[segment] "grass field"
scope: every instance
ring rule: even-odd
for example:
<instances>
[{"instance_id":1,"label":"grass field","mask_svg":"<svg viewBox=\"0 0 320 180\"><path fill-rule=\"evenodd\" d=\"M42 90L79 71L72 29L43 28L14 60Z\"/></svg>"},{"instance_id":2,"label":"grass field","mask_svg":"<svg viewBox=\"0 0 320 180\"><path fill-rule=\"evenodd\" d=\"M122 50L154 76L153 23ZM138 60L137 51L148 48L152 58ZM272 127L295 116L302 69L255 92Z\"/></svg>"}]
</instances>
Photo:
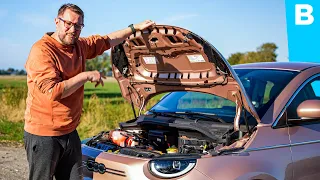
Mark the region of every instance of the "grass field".
<instances>
[{"instance_id":1,"label":"grass field","mask_svg":"<svg viewBox=\"0 0 320 180\"><path fill-rule=\"evenodd\" d=\"M131 119L134 117L132 110L131 105L123 99L117 82L111 79L111 80L106 81L104 87L99 86L96 89L92 83L86 83L85 88L84 97L85 97L81 122L77 129L81 139L92 136L103 130L107 130L118 127L118 123ZM25 101L27 93L26 77L22 76L0 76L0 97L1 101L0 106L0 141L22 141L23 137L23 133L24 119L23 119L25 107ZM147 107L151 106L160 99L161 95L151 100Z\"/></svg>"}]
</instances>

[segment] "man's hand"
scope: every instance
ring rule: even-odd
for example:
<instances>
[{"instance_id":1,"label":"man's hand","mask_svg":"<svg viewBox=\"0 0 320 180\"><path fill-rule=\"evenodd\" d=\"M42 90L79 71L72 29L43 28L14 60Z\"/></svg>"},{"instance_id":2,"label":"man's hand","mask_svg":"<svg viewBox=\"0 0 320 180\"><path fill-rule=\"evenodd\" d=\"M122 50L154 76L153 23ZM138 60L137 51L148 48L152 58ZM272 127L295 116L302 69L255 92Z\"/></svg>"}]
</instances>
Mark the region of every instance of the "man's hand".
<instances>
[{"instance_id":1,"label":"man's hand","mask_svg":"<svg viewBox=\"0 0 320 180\"><path fill-rule=\"evenodd\" d=\"M156 25L154 21L148 20L146 20L142 22L134 25L134 28L137 30L143 30L151 26Z\"/></svg>"},{"instance_id":2,"label":"man's hand","mask_svg":"<svg viewBox=\"0 0 320 180\"><path fill-rule=\"evenodd\" d=\"M103 73L101 73L97 71L90 71L86 72L87 74L87 80L92 82L96 82L95 88L96 87L100 84L103 86L104 86L103 78L104 79L106 78Z\"/></svg>"},{"instance_id":3,"label":"man's hand","mask_svg":"<svg viewBox=\"0 0 320 180\"><path fill-rule=\"evenodd\" d=\"M101 78L107 78L103 75L104 74L97 71L86 71L88 72L83 72L67 80L63 81L64 85L65 85L64 90L62 94L61 98L63 98L67 97L73 93L87 82L87 81L96 82L95 88L96 87L100 84L103 86L104 86L103 79Z\"/></svg>"},{"instance_id":4,"label":"man's hand","mask_svg":"<svg viewBox=\"0 0 320 180\"><path fill-rule=\"evenodd\" d=\"M132 34L132 32L131 28L127 27L127 28L111 33L103 37L108 40L111 47L115 46L119 44L125 40L128 37ZM146 20L142 22L137 24L133 25L136 31L140 31L145 29L151 26L155 25L155 22L154 22L150 20Z\"/></svg>"}]
</instances>

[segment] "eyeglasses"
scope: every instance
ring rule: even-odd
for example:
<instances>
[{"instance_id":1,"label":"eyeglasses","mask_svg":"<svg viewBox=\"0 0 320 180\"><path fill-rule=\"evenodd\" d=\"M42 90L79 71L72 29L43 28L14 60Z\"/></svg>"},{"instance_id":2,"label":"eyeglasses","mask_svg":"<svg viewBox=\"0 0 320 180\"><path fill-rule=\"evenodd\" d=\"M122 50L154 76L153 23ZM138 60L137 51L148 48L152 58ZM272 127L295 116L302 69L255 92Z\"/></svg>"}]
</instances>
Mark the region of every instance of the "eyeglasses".
<instances>
[{"instance_id":1,"label":"eyeglasses","mask_svg":"<svg viewBox=\"0 0 320 180\"><path fill-rule=\"evenodd\" d=\"M82 30L82 29L84 26L84 24L77 24L67 20L61 19L63 18L57 18L60 20L64 22L65 29L66 28L70 29L73 25L75 29L76 30Z\"/></svg>"}]
</instances>

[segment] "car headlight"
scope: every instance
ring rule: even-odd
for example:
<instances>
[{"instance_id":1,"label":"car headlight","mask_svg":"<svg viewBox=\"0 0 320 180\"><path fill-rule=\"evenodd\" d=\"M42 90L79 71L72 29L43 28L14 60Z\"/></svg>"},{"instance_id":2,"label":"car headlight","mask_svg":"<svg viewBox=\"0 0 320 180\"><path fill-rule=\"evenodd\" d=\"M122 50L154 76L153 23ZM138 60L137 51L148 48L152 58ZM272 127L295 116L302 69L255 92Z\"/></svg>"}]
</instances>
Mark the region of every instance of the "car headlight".
<instances>
[{"instance_id":1,"label":"car headlight","mask_svg":"<svg viewBox=\"0 0 320 180\"><path fill-rule=\"evenodd\" d=\"M161 178L172 178L180 176L188 172L193 169L196 163L196 160L192 159L193 160L151 160L149 163L149 168L151 173Z\"/></svg>"}]
</instances>

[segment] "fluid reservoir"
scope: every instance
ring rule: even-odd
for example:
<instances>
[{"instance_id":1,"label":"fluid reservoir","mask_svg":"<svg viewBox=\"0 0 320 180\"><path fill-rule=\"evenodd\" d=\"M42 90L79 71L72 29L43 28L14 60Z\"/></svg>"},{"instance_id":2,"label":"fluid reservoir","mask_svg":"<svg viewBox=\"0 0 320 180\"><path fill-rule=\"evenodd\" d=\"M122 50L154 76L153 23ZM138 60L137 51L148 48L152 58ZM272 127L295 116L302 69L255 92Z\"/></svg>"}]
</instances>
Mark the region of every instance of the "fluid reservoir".
<instances>
[{"instance_id":1,"label":"fluid reservoir","mask_svg":"<svg viewBox=\"0 0 320 180\"><path fill-rule=\"evenodd\" d=\"M128 137L126 132L122 131L115 130L115 131L110 132L110 137L111 141L119 146L124 147L126 146L126 140Z\"/></svg>"}]
</instances>

